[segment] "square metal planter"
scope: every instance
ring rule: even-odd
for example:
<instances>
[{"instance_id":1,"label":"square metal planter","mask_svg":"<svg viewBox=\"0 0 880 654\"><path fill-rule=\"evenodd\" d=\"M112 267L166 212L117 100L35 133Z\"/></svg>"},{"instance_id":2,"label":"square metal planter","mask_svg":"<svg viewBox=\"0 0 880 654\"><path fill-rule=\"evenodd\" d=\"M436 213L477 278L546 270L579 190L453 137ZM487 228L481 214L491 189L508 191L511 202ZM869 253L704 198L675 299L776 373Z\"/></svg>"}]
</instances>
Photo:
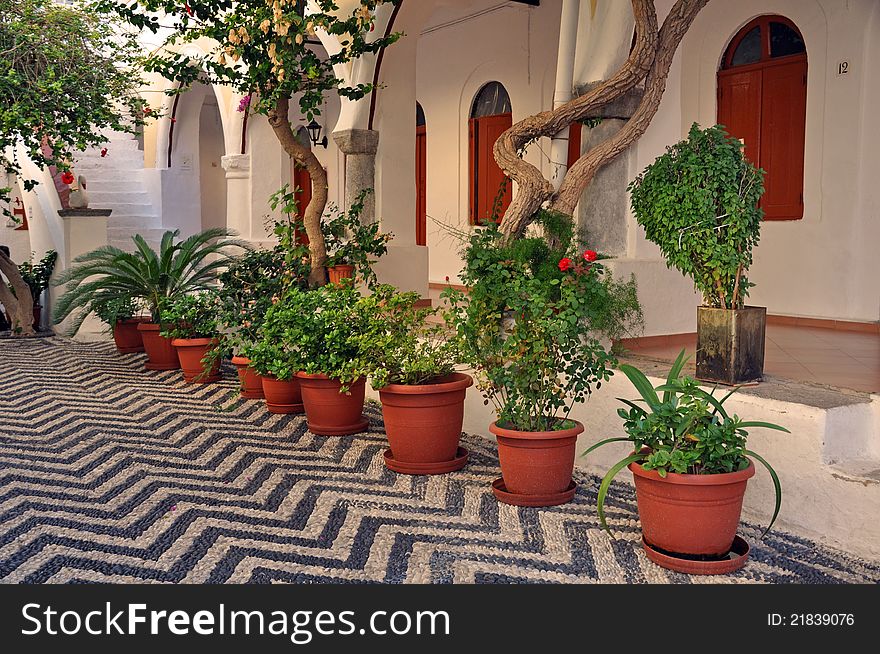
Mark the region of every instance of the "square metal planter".
<instances>
[{"instance_id":1,"label":"square metal planter","mask_svg":"<svg viewBox=\"0 0 880 654\"><path fill-rule=\"evenodd\" d=\"M747 307L740 309L724 309L698 306L696 373L697 378L704 381L733 385L762 381L765 345L766 307Z\"/></svg>"}]
</instances>

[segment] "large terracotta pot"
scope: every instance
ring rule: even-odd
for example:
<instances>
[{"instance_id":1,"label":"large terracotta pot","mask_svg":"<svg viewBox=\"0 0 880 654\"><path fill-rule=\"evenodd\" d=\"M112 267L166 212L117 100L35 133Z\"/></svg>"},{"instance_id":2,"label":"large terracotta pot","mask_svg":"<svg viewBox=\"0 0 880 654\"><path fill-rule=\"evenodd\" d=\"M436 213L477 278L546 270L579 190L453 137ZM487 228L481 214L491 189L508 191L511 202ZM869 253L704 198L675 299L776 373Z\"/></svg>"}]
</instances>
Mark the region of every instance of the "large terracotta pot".
<instances>
[{"instance_id":1,"label":"large terracotta pot","mask_svg":"<svg viewBox=\"0 0 880 654\"><path fill-rule=\"evenodd\" d=\"M327 268L329 280L330 284L338 284L343 280L352 278L354 275L354 266L347 264L341 264Z\"/></svg>"},{"instance_id":2,"label":"large terracotta pot","mask_svg":"<svg viewBox=\"0 0 880 654\"><path fill-rule=\"evenodd\" d=\"M747 482L756 472L751 461L749 467L744 470L730 473L700 475L669 473L663 479L656 471L643 469L639 464L633 463L628 466L634 476L639 514L644 538L647 544L665 551L678 554L718 556L727 554L731 549L739 522Z\"/></svg>"},{"instance_id":3,"label":"large terracotta pot","mask_svg":"<svg viewBox=\"0 0 880 654\"><path fill-rule=\"evenodd\" d=\"M118 352L124 354L144 352L144 346L142 334L138 329L138 325L144 320L139 318L119 319L113 327L113 337Z\"/></svg>"},{"instance_id":4,"label":"large terracotta pot","mask_svg":"<svg viewBox=\"0 0 880 654\"><path fill-rule=\"evenodd\" d=\"M386 458L386 465L393 470L410 474L440 474L462 468L466 462L466 453L459 452L459 444L462 428L466 390L474 381L467 374L455 373L438 379L431 383L416 385L390 384L379 390L386 433L390 446L391 453Z\"/></svg>"},{"instance_id":5,"label":"large terracotta pot","mask_svg":"<svg viewBox=\"0 0 880 654\"><path fill-rule=\"evenodd\" d=\"M322 374L309 374L301 372L296 374L300 383L309 431L315 434L336 436L352 434L364 431L368 428L368 421L362 414L365 397L365 379L360 379L349 384L349 392L345 394L340 393L341 383Z\"/></svg>"},{"instance_id":6,"label":"large terracotta pot","mask_svg":"<svg viewBox=\"0 0 880 654\"><path fill-rule=\"evenodd\" d=\"M172 344L172 339L163 337L160 332L161 328L160 324L149 322L142 322L136 326L142 337L145 351L147 355L147 362L145 366L147 370L172 370L181 368L176 349Z\"/></svg>"},{"instance_id":7,"label":"large terracotta pot","mask_svg":"<svg viewBox=\"0 0 880 654\"><path fill-rule=\"evenodd\" d=\"M497 436L499 458L505 490L508 494L548 498L548 504L529 503L534 506L557 504L571 499L574 495L572 478L577 436L584 431L583 424L572 420L574 426L566 430L535 432L525 432L501 427L496 423L491 423L489 430Z\"/></svg>"},{"instance_id":8,"label":"large terracotta pot","mask_svg":"<svg viewBox=\"0 0 880 654\"><path fill-rule=\"evenodd\" d=\"M172 343L176 348L185 381L189 383L209 383L218 381L221 377L220 372L220 362L219 358L213 361L210 369L206 371L204 365L203 360L209 350L217 344L217 338L210 338L178 339L173 339Z\"/></svg>"},{"instance_id":9,"label":"large terracotta pot","mask_svg":"<svg viewBox=\"0 0 880 654\"><path fill-rule=\"evenodd\" d=\"M251 362L249 358L238 356L233 356L232 362L236 367L238 372L240 384L240 393L243 398L248 399L261 399L265 398L262 380L261 376L250 367Z\"/></svg>"},{"instance_id":10,"label":"large terracotta pot","mask_svg":"<svg viewBox=\"0 0 880 654\"><path fill-rule=\"evenodd\" d=\"M295 377L289 380L279 380L271 376L261 376L262 388L269 412L280 414L302 413L304 409L299 380Z\"/></svg>"}]
</instances>

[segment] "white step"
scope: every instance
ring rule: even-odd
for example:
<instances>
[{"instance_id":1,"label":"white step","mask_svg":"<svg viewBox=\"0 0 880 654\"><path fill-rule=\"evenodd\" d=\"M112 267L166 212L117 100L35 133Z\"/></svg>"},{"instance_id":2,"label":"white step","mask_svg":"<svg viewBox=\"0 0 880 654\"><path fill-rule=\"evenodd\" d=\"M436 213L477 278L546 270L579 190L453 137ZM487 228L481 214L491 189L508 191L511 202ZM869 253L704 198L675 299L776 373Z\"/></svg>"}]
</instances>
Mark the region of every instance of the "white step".
<instances>
[{"instance_id":1,"label":"white step","mask_svg":"<svg viewBox=\"0 0 880 654\"><path fill-rule=\"evenodd\" d=\"M92 180L88 180L88 188L89 192L114 193L144 193L143 186L139 183L133 183L129 180L124 181L118 180L110 180L103 177L97 177Z\"/></svg>"},{"instance_id":2,"label":"white step","mask_svg":"<svg viewBox=\"0 0 880 654\"><path fill-rule=\"evenodd\" d=\"M90 188L93 183L97 185L104 182L127 183L129 189L140 190L143 188L142 182L143 172L143 168L127 170L115 167L104 166L99 168L95 167L86 169L79 168L77 172L82 172L86 176Z\"/></svg>"},{"instance_id":3,"label":"white step","mask_svg":"<svg viewBox=\"0 0 880 654\"><path fill-rule=\"evenodd\" d=\"M147 192L140 190L129 190L117 191L95 190L93 187L93 182L88 182L88 192L91 204L95 206L102 204L115 205L121 203L126 203L147 205L151 206L150 196Z\"/></svg>"},{"instance_id":4,"label":"white step","mask_svg":"<svg viewBox=\"0 0 880 654\"><path fill-rule=\"evenodd\" d=\"M133 251L135 247L132 237L136 234L140 234L154 250L158 251L162 236L166 230L159 228L150 228L133 230L108 227L108 240L109 244L127 251Z\"/></svg>"},{"instance_id":5,"label":"white step","mask_svg":"<svg viewBox=\"0 0 880 654\"><path fill-rule=\"evenodd\" d=\"M108 228L124 230L135 233L140 229L153 229L161 227L161 221L159 216L117 216L114 211L108 219Z\"/></svg>"}]
</instances>

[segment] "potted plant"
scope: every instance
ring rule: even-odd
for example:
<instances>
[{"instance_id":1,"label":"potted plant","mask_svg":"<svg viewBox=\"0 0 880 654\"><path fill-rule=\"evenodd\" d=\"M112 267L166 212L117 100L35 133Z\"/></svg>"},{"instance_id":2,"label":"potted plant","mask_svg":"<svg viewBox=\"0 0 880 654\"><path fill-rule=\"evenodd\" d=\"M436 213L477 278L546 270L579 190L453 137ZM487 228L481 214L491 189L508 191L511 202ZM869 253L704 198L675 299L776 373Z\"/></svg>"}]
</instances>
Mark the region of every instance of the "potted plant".
<instances>
[{"instance_id":1,"label":"potted plant","mask_svg":"<svg viewBox=\"0 0 880 654\"><path fill-rule=\"evenodd\" d=\"M51 249L36 264L31 261L25 262L19 265L19 271L23 280L30 289L33 300L33 326L38 332L41 328L42 320L42 306L40 302L43 292L47 289L57 261L57 252Z\"/></svg>"},{"instance_id":2,"label":"potted plant","mask_svg":"<svg viewBox=\"0 0 880 654\"><path fill-rule=\"evenodd\" d=\"M160 303L160 311L164 321L160 335L169 340L176 350L185 381L189 383L208 383L220 380L220 362L222 353L221 338L219 333L217 316L220 300L215 290L206 290L196 293L189 293L170 298L164 298Z\"/></svg>"},{"instance_id":3,"label":"potted plant","mask_svg":"<svg viewBox=\"0 0 880 654\"><path fill-rule=\"evenodd\" d=\"M360 221L366 199L372 190L366 189L361 192L346 212L332 205L327 212L331 215L321 224L325 236L327 255L326 263L330 284L339 284L343 279L360 278L370 287L376 285L376 277L371 265L387 252L387 244L393 235L381 233L379 221L365 224Z\"/></svg>"},{"instance_id":4,"label":"potted plant","mask_svg":"<svg viewBox=\"0 0 880 654\"><path fill-rule=\"evenodd\" d=\"M294 286L288 288L280 301L268 310L262 329L262 338L252 352L251 357L258 371L278 376L294 372L299 382L309 430L319 435L345 435L365 431L369 422L362 414L365 395L365 380L374 370L375 344L373 336L377 327L368 310L369 303L352 286L354 280L345 280L339 285L327 285L313 290L303 290Z\"/></svg>"},{"instance_id":5,"label":"potted plant","mask_svg":"<svg viewBox=\"0 0 880 654\"><path fill-rule=\"evenodd\" d=\"M178 241L179 231L168 231L163 234L157 254L140 235L134 235L135 252L128 252L112 246L104 246L76 258L73 265L61 274L55 284L69 286L55 308L54 319L56 324L76 312L75 318L67 332L72 337L88 314L93 303L128 297L142 300L152 319L136 326L141 333L147 357L146 369L151 370L177 369L180 365L176 351L170 341L161 335L162 321L160 302L186 294L208 289L216 285L218 273L227 265L231 252L236 248L250 249L246 243L228 238L233 233L223 228L212 228Z\"/></svg>"},{"instance_id":6,"label":"potted plant","mask_svg":"<svg viewBox=\"0 0 880 654\"><path fill-rule=\"evenodd\" d=\"M597 252L579 249L569 217L543 211L536 217L549 237L519 238L508 243L494 225L472 234L464 253L465 267L461 275L470 292L446 289L443 294L451 306L446 318L459 335L464 362L475 370L478 390L495 406L497 420L488 428L497 438L502 477L492 485L499 501L522 506L548 506L568 502L577 490L572 479L576 440L584 425L569 417L575 403L581 403L611 375L615 360L599 339L599 335L618 336L632 329L641 319L634 281L618 282L605 272Z\"/></svg>"},{"instance_id":7,"label":"potted plant","mask_svg":"<svg viewBox=\"0 0 880 654\"><path fill-rule=\"evenodd\" d=\"M645 228L647 238L659 246L669 266L692 278L704 301L697 314L697 378L731 385L760 381L763 375L766 308L743 305L752 284L746 276L752 261L752 250L758 243L763 212L758 205L764 190L763 172L744 158L742 142L727 135L720 125L702 130L694 123L687 139L671 147L630 184L632 207L638 223Z\"/></svg>"},{"instance_id":8,"label":"potted plant","mask_svg":"<svg viewBox=\"0 0 880 654\"><path fill-rule=\"evenodd\" d=\"M143 338L137 328L139 324L148 319L136 316L140 309L138 302L128 296L122 296L92 301L90 308L108 327L112 332L117 351L122 354L137 353L144 352Z\"/></svg>"},{"instance_id":9,"label":"potted plant","mask_svg":"<svg viewBox=\"0 0 880 654\"><path fill-rule=\"evenodd\" d=\"M385 428L390 447L385 453L385 465L396 472L419 475L447 473L461 468L467 463L468 451L459 446L463 420L466 389L474 383L471 376L454 371L458 356L457 340L448 338L446 327L439 324L429 325L428 319L437 314L436 310L415 307L420 298L419 293L398 293L392 286L380 285L363 303L367 312L373 315L377 325L375 347L376 364L372 377L372 386L379 391Z\"/></svg>"},{"instance_id":10,"label":"potted plant","mask_svg":"<svg viewBox=\"0 0 880 654\"><path fill-rule=\"evenodd\" d=\"M632 444L631 453L612 466L602 481L598 492L597 507L601 525L609 532L604 507L611 481L624 466L633 473L646 555L659 565L687 573L713 574L733 571L744 564L748 554L748 544L736 536L747 482L755 473L753 458L766 467L772 478L776 494L774 512L764 536L774 524L781 505L781 486L777 474L767 461L746 447L749 428L766 428L789 432L783 427L767 422L745 421L727 412L723 404L737 389L731 390L720 399L700 388L697 381L681 374L686 358L683 350L670 370L666 383L654 387L641 371L630 365L619 366L641 396L637 401L622 400L627 407L618 410L628 436L604 440L590 447L584 455L610 442L627 441Z\"/></svg>"},{"instance_id":11,"label":"potted plant","mask_svg":"<svg viewBox=\"0 0 880 654\"><path fill-rule=\"evenodd\" d=\"M293 284L305 288L310 270L309 249L297 236L303 229L301 219L292 211L295 207L293 195L286 187L271 197L272 209L284 204L284 219L267 223L266 227L276 235L279 243L272 249L254 249L234 258L220 277L220 310L218 320L228 346L233 353L232 362L237 367L242 398L261 399L265 398L263 380L258 372L252 367L249 352L261 338L260 331L266 312L281 296L285 287ZM274 392L270 410L302 412L302 408L298 393L298 382L294 381L295 390L287 388L287 400L277 394L286 390L283 380L268 383Z\"/></svg>"}]
</instances>

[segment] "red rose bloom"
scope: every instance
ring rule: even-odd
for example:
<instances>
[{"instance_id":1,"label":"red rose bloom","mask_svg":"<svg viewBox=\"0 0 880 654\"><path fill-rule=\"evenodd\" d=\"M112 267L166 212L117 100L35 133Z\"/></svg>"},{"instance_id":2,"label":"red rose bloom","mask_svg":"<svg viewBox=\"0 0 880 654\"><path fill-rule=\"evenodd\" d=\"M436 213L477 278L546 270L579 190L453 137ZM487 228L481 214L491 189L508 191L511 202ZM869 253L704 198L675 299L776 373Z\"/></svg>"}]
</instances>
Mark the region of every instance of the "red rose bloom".
<instances>
[{"instance_id":1,"label":"red rose bloom","mask_svg":"<svg viewBox=\"0 0 880 654\"><path fill-rule=\"evenodd\" d=\"M588 262L592 262L596 260L598 255L595 251L590 250L586 250L583 254L583 258Z\"/></svg>"},{"instance_id":2,"label":"red rose bloom","mask_svg":"<svg viewBox=\"0 0 880 654\"><path fill-rule=\"evenodd\" d=\"M562 258L559 262L558 266L560 270L564 272L570 269L573 265L573 261L569 258Z\"/></svg>"},{"instance_id":3,"label":"red rose bloom","mask_svg":"<svg viewBox=\"0 0 880 654\"><path fill-rule=\"evenodd\" d=\"M61 176L61 180L64 184L68 185L72 184L75 180L73 173L69 171L65 171Z\"/></svg>"}]
</instances>

